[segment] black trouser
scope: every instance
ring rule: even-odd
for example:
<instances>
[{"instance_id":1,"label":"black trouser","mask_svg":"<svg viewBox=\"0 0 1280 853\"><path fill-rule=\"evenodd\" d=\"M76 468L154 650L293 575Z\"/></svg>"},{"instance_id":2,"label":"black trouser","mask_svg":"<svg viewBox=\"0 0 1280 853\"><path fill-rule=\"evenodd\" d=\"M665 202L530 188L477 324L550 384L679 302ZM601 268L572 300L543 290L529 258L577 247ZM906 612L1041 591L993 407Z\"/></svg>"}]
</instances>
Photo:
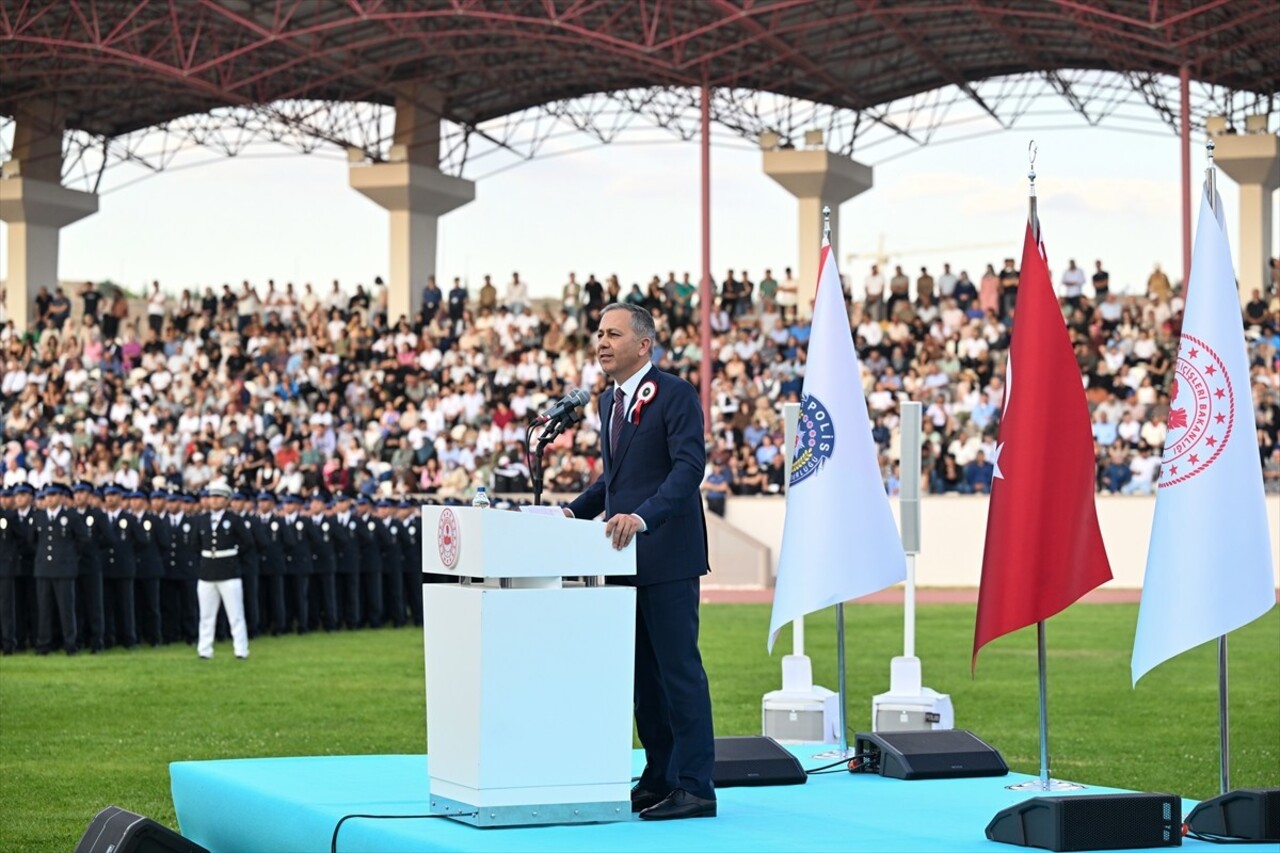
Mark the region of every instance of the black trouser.
<instances>
[{"instance_id":1,"label":"black trouser","mask_svg":"<svg viewBox=\"0 0 1280 853\"><path fill-rule=\"evenodd\" d=\"M291 586L293 594L293 603L297 634L305 634L308 629L310 576L305 574L291 575Z\"/></svg>"},{"instance_id":2,"label":"black trouser","mask_svg":"<svg viewBox=\"0 0 1280 853\"><path fill-rule=\"evenodd\" d=\"M413 623L417 626L423 626L422 572L418 571L403 575L404 590L412 617Z\"/></svg>"},{"instance_id":3,"label":"black trouser","mask_svg":"<svg viewBox=\"0 0 1280 853\"><path fill-rule=\"evenodd\" d=\"M64 649L70 654L75 654L77 637L75 597L75 578L42 578L36 578L38 621L36 647L37 653L44 654L51 649L53 641L53 612L56 605Z\"/></svg>"},{"instance_id":4,"label":"black trouser","mask_svg":"<svg viewBox=\"0 0 1280 853\"><path fill-rule=\"evenodd\" d=\"M181 641L193 644L198 638L198 604L196 592L196 580L184 578L165 578L161 583L161 620L163 640L166 644Z\"/></svg>"},{"instance_id":5,"label":"black trouser","mask_svg":"<svg viewBox=\"0 0 1280 853\"><path fill-rule=\"evenodd\" d=\"M360 627L361 617L361 575L357 572L338 574L338 584L341 589L341 595L344 623L347 628L353 630Z\"/></svg>"},{"instance_id":6,"label":"black trouser","mask_svg":"<svg viewBox=\"0 0 1280 853\"><path fill-rule=\"evenodd\" d=\"M160 597L161 578L138 578L135 583L136 612L139 623L139 632L143 638L154 646L158 646L163 642Z\"/></svg>"},{"instance_id":7,"label":"black trouser","mask_svg":"<svg viewBox=\"0 0 1280 853\"><path fill-rule=\"evenodd\" d=\"M137 640L134 604L134 578L109 578L103 578L104 601L105 637L107 645L120 645L127 649L136 646Z\"/></svg>"},{"instance_id":8,"label":"black trouser","mask_svg":"<svg viewBox=\"0 0 1280 853\"><path fill-rule=\"evenodd\" d=\"M105 628L103 578L99 571L86 571L77 578L77 607L81 614L80 631L82 642L95 651L103 650L105 642Z\"/></svg>"},{"instance_id":9,"label":"black trouser","mask_svg":"<svg viewBox=\"0 0 1280 853\"><path fill-rule=\"evenodd\" d=\"M337 602L336 577L332 570L315 575L310 586L311 594L310 623L309 627L313 630L322 626L326 632L338 629L340 618Z\"/></svg>"},{"instance_id":10,"label":"black trouser","mask_svg":"<svg viewBox=\"0 0 1280 853\"><path fill-rule=\"evenodd\" d=\"M261 630L260 605L260 589L259 574L242 574L244 614L248 638L255 638Z\"/></svg>"},{"instance_id":11,"label":"black trouser","mask_svg":"<svg viewBox=\"0 0 1280 853\"><path fill-rule=\"evenodd\" d=\"M36 616L37 610L34 578L29 575L15 577L15 592L14 597L16 612L15 624L17 649L22 649L29 646L34 647L36 630Z\"/></svg>"},{"instance_id":12,"label":"black trouser","mask_svg":"<svg viewBox=\"0 0 1280 853\"><path fill-rule=\"evenodd\" d=\"M380 628L383 623L383 601L382 576L380 572L362 572L363 588L364 615L367 620L368 626L372 628Z\"/></svg>"},{"instance_id":13,"label":"black trouser","mask_svg":"<svg viewBox=\"0 0 1280 853\"><path fill-rule=\"evenodd\" d=\"M400 572L384 572L383 577L384 596L387 610L387 615L394 627L403 627L407 620L402 576Z\"/></svg>"},{"instance_id":14,"label":"black trouser","mask_svg":"<svg viewBox=\"0 0 1280 853\"><path fill-rule=\"evenodd\" d=\"M10 654L17 650L17 608L15 583L16 577L0 577L0 652Z\"/></svg>"},{"instance_id":15,"label":"black trouser","mask_svg":"<svg viewBox=\"0 0 1280 853\"><path fill-rule=\"evenodd\" d=\"M281 633L287 630L286 612L286 604L284 576L279 573L261 576L265 605L265 613L270 625L270 630L273 635Z\"/></svg>"}]
</instances>

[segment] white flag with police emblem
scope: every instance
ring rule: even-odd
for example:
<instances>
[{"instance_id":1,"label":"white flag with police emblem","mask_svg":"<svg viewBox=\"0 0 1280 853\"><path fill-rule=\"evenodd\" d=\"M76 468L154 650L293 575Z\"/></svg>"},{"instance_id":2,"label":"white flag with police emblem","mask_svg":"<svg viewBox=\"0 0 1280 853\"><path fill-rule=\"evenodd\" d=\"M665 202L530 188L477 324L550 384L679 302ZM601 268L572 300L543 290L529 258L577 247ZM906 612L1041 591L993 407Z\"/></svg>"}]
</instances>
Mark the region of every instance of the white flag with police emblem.
<instances>
[{"instance_id":1,"label":"white flag with police emblem","mask_svg":"<svg viewBox=\"0 0 1280 853\"><path fill-rule=\"evenodd\" d=\"M781 628L794 619L835 604L857 598L906 580L905 556L883 483L860 379L860 368L851 332L836 262L828 241L824 239L796 442L792 455L782 544L768 642L770 652Z\"/></svg>"},{"instance_id":2,"label":"white flag with police emblem","mask_svg":"<svg viewBox=\"0 0 1280 853\"><path fill-rule=\"evenodd\" d=\"M1133 683L1162 662L1261 617L1276 603L1273 564L1257 440L1248 362L1235 279L1219 196L1211 208L1207 191L1202 198L1175 376L1170 388L1170 411L1131 665Z\"/></svg>"}]
</instances>

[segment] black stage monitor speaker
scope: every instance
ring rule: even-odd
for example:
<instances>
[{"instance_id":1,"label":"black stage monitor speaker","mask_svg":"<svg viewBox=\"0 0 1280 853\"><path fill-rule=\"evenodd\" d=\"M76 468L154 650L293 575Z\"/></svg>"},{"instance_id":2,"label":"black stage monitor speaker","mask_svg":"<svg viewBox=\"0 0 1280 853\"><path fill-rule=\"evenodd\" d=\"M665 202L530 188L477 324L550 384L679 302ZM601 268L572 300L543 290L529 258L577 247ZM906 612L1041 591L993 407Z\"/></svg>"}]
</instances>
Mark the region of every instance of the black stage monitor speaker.
<instances>
[{"instance_id":1,"label":"black stage monitor speaker","mask_svg":"<svg viewBox=\"0 0 1280 853\"><path fill-rule=\"evenodd\" d=\"M996 814L986 828L986 837L994 841L1055 851L1082 851L1181 846L1181 799L1177 795L1153 793L1126 794L1082 795L1033 798L1005 809Z\"/></svg>"},{"instance_id":2,"label":"black stage monitor speaker","mask_svg":"<svg viewBox=\"0 0 1280 853\"><path fill-rule=\"evenodd\" d=\"M858 733L855 737L856 752L861 756L859 767L866 772L878 772L884 776L909 780L993 776L1007 775L1008 767L999 752L966 730L928 730L869 733Z\"/></svg>"},{"instance_id":3,"label":"black stage monitor speaker","mask_svg":"<svg viewBox=\"0 0 1280 853\"><path fill-rule=\"evenodd\" d=\"M717 788L740 786L757 786L802 784L807 781L807 776L797 758L782 747L772 737L723 737L715 739L715 762L712 781Z\"/></svg>"},{"instance_id":4,"label":"black stage monitor speaker","mask_svg":"<svg viewBox=\"0 0 1280 853\"><path fill-rule=\"evenodd\" d=\"M75 853L209 853L206 848L186 839L169 829L149 819L115 806L109 806L95 816L75 849Z\"/></svg>"},{"instance_id":5,"label":"black stage monitor speaker","mask_svg":"<svg viewBox=\"0 0 1280 853\"><path fill-rule=\"evenodd\" d=\"M1255 841L1280 841L1280 788L1264 789L1239 789L1200 803L1193 808L1186 820L1187 829L1195 835L1209 838L1244 839Z\"/></svg>"}]
</instances>

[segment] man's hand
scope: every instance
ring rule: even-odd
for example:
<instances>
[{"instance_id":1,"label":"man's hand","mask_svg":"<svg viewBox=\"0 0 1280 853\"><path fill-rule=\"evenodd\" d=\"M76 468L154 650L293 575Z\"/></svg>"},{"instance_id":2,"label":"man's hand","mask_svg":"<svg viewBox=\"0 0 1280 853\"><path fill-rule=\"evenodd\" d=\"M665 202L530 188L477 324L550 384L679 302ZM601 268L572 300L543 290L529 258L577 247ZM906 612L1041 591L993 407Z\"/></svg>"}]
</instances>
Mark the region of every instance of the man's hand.
<instances>
[{"instance_id":1,"label":"man's hand","mask_svg":"<svg viewBox=\"0 0 1280 853\"><path fill-rule=\"evenodd\" d=\"M605 527L605 534L611 538L614 548L620 550L626 547L631 541L635 534L641 531L643 527L641 520L636 516L631 514L616 514L607 521Z\"/></svg>"},{"instance_id":2,"label":"man's hand","mask_svg":"<svg viewBox=\"0 0 1280 853\"><path fill-rule=\"evenodd\" d=\"M576 517L571 510L567 507L562 507L562 510L566 518L571 518L571 519Z\"/></svg>"}]
</instances>

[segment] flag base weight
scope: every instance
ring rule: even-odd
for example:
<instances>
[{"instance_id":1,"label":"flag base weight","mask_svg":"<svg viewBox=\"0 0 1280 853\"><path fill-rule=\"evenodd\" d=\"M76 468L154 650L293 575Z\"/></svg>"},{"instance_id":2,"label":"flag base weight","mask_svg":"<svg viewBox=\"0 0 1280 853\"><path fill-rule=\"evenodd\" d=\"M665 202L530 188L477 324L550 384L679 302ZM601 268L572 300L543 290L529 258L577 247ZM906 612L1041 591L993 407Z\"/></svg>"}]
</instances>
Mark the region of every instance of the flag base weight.
<instances>
[{"instance_id":1,"label":"flag base weight","mask_svg":"<svg viewBox=\"0 0 1280 853\"><path fill-rule=\"evenodd\" d=\"M1088 786L1062 780L1038 778L1006 787L1006 789L1014 791L1063 791L1084 790Z\"/></svg>"}]
</instances>

